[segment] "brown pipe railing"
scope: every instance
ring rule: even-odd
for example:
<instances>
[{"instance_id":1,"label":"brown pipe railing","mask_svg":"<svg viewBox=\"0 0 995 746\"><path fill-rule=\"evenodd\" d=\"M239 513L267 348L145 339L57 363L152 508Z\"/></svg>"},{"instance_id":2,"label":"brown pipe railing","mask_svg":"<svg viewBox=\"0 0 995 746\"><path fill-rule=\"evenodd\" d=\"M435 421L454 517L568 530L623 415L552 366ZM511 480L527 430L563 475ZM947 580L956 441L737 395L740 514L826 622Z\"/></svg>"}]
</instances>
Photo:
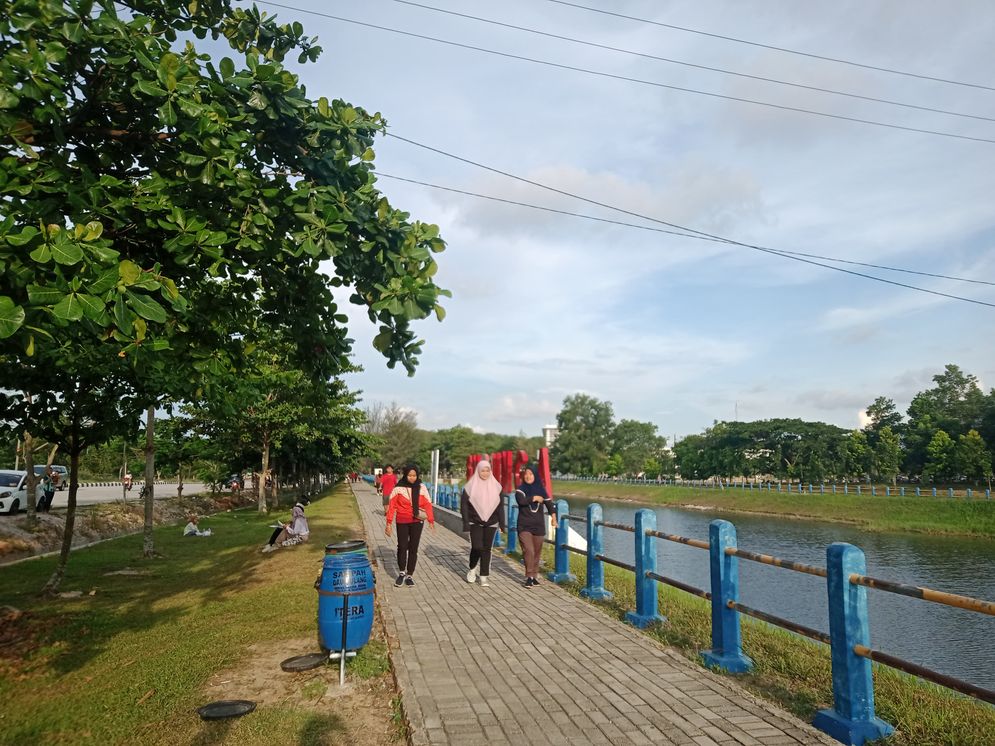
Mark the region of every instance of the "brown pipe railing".
<instances>
[{"instance_id":1,"label":"brown pipe railing","mask_svg":"<svg viewBox=\"0 0 995 746\"><path fill-rule=\"evenodd\" d=\"M826 644L831 644L830 636L820 631L753 608L730 600L725 604L730 608L760 620L802 635Z\"/></svg>"},{"instance_id":2,"label":"brown pipe railing","mask_svg":"<svg viewBox=\"0 0 995 746\"><path fill-rule=\"evenodd\" d=\"M851 583L950 606L995 616L995 602L986 601L966 596L939 591L923 587L914 586L852 573L849 577Z\"/></svg>"},{"instance_id":3,"label":"brown pipe railing","mask_svg":"<svg viewBox=\"0 0 995 746\"><path fill-rule=\"evenodd\" d=\"M669 577L652 572L646 572L646 576L655 580L706 600L711 600L711 593L702 589L690 585Z\"/></svg>"},{"instance_id":4,"label":"brown pipe railing","mask_svg":"<svg viewBox=\"0 0 995 746\"><path fill-rule=\"evenodd\" d=\"M881 663L940 685L982 700L991 704L995 704L995 691L989 690L940 673L889 654L861 645L854 645L853 650L854 654Z\"/></svg>"},{"instance_id":5,"label":"brown pipe railing","mask_svg":"<svg viewBox=\"0 0 995 746\"><path fill-rule=\"evenodd\" d=\"M809 574L824 578L828 575L826 569L801 563L783 559L770 555L752 552L740 549L736 547L728 547L724 550L726 555L738 557L760 563Z\"/></svg>"},{"instance_id":6,"label":"brown pipe railing","mask_svg":"<svg viewBox=\"0 0 995 746\"><path fill-rule=\"evenodd\" d=\"M620 568L635 572L635 566L621 561L598 554L599 555L595 555L595 559Z\"/></svg>"},{"instance_id":7,"label":"brown pipe railing","mask_svg":"<svg viewBox=\"0 0 995 746\"><path fill-rule=\"evenodd\" d=\"M635 532L635 527L625 524L601 521L594 525L599 525L604 527L631 532Z\"/></svg>"},{"instance_id":8,"label":"brown pipe railing","mask_svg":"<svg viewBox=\"0 0 995 746\"><path fill-rule=\"evenodd\" d=\"M673 542L687 545L702 549L709 550L710 546L708 541L699 540L677 535L665 533L654 530L646 530L646 535L652 536Z\"/></svg>"}]
</instances>

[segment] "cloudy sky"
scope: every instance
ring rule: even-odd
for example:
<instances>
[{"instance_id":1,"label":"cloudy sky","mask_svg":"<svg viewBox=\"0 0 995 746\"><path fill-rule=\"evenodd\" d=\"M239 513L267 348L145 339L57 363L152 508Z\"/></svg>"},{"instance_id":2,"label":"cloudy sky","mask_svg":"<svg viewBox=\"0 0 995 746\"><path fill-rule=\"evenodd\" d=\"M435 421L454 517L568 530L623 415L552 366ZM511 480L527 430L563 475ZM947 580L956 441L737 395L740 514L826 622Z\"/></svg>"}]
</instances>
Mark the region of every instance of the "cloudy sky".
<instances>
[{"instance_id":1,"label":"cloudy sky","mask_svg":"<svg viewBox=\"0 0 995 746\"><path fill-rule=\"evenodd\" d=\"M440 226L448 245L436 280L454 292L445 322L423 321L417 327L427 344L416 376L388 370L369 343L375 331L355 309L356 360L366 371L350 379L368 401L393 401L416 410L423 428L461 424L489 430L534 433L553 420L565 396L579 391L613 402L616 416L653 421L667 437L700 431L715 420L798 416L856 428L862 408L877 395L892 396L901 407L950 361L995 386L994 309L920 293L726 244L711 243L503 205L383 178L379 185L395 205ZM285 21L300 20L326 50L317 64L297 68L311 96L338 97L385 115L391 132L548 185L651 217L748 243L995 282L995 145L830 119L549 67L412 38L263 4ZM995 6L988 2L762 3L577 0L628 15L862 63L995 87ZM425 4L661 57L906 103L995 118L995 90L928 81L766 49L595 13L544 0L425 0ZM386 0L288 0L288 5L609 74L909 127L995 140L995 122L933 113L716 73L529 34ZM461 189L644 225L654 224L535 188L387 137L377 146L377 171ZM995 287L865 269L896 281L995 303Z\"/></svg>"}]
</instances>

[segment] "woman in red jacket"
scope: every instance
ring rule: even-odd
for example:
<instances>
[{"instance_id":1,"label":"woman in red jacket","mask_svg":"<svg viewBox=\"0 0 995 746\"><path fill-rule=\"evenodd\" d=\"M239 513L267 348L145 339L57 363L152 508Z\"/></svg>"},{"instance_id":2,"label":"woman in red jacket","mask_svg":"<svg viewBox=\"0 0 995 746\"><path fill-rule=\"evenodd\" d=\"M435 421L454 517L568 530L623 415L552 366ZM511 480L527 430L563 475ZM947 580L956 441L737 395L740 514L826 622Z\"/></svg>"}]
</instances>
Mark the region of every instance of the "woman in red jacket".
<instances>
[{"instance_id":1,"label":"woman in red jacket","mask_svg":"<svg viewBox=\"0 0 995 746\"><path fill-rule=\"evenodd\" d=\"M396 515L398 545L397 552L397 561L399 573L394 586L414 586L413 575L417 560L417 554L424 523L426 519L434 532L435 528L434 512L429 492L421 482L418 468L412 465L404 467L401 480L391 492L386 514L386 524L385 535L391 537L392 525ZM418 510L414 509L414 504L418 504Z\"/></svg>"}]
</instances>

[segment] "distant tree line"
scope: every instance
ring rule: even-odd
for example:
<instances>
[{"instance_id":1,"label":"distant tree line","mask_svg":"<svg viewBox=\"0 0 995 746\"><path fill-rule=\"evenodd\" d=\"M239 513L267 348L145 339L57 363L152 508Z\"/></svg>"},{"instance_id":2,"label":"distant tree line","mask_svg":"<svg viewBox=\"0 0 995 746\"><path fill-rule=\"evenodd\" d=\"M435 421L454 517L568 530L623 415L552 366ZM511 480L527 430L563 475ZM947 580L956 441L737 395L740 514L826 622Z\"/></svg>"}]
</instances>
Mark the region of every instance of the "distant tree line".
<instances>
[{"instance_id":1,"label":"distant tree line","mask_svg":"<svg viewBox=\"0 0 995 746\"><path fill-rule=\"evenodd\" d=\"M560 434L554 448L553 463L556 471L581 475L614 474L654 476L654 458L661 467L658 473L696 479L713 478L768 478L816 482L831 480L872 480L895 483L901 478L936 483L969 482L978 483L992 480L993 464L991 444L995 444L995 388L984 394L976 377L951 364L933 378L933 386L916 394L904 416L891 399L880 395L866 409L867 423L863 428L851 431L831 424L793 419L774 419L749 422L717 422L702 433L685 437L673 446L673 459L664 450L664 440L648 437L657 430L653 424L627 421L614 424L611 404L580 394L566 398L558 419ZM626 435L639 432L636 448ZM654 453L640 462L648 447Z\"/></svg>"},{"instance_id":2,"label":"distant tree line","mask_svg":"<svg viewBox=\"0 0 995 746\"><path fill-rule=\"evenodd\" d=\"M389 405L378 401L364 409L365 421L361 428L369 438L373 453L363 462L366 468L380 467L389 463L398 468L407 464L416 464L427 471L431 463L431 452L437 448L440 452L440 475L459 476L464 472L467 456L474 454L491 453L508 450L525 450L532 459L544 444L543 436L528 436L522 432L517 435L477 432L469 426L459 425L434 431L419 428L416 413L393 402Z\"/></svg>"}]
</instances>

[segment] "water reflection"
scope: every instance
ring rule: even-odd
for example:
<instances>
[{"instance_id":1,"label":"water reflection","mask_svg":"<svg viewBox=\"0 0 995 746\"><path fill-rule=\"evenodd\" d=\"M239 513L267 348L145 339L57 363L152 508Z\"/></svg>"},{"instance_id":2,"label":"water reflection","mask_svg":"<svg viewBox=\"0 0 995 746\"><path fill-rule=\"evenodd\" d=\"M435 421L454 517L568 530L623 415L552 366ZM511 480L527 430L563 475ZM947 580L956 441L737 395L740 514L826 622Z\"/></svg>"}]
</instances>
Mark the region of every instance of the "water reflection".
<instances>
[{"instance_id":1,"label":"water reflection","mask_svg":"<svg viewBox=\"0 0 995 746\"><path fill-rule=\"evenodd\" d=\"M835 541L846 541L865 551L869 575L995 601L995 540L868 532L847 525L668 508L656 508L659 531L707 539L709 521L722 517L736 524L739 544L742 548L824 567L826 546ZM874 647L986 688L995 689L995 617L939 605L868 588L871 640ZM741 602L828 633L828 617L825 581L819 578L747 561L740 561ZM706 551L658 539L658 572L706 589L710 586ZM633 534L605 529L606 555L632 563L634 557ZM636 505L602 502L605 521L632 524ZM571 513L583 514L588 502L575 499L570 501Z\"/></svg>"}]
</instances>

